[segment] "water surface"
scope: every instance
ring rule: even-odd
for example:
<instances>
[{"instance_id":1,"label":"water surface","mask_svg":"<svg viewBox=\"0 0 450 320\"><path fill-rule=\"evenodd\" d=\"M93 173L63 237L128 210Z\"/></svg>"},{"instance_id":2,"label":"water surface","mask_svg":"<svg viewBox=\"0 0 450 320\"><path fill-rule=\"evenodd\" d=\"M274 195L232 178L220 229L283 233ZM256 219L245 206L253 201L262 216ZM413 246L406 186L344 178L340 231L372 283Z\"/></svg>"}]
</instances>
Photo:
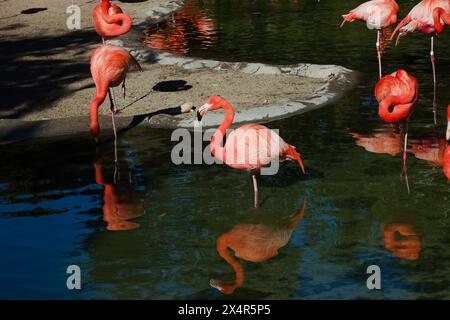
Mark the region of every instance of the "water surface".
<instances>
[{"instance_id":1,"label":"water surface","mask_svg":"<svg viewBox=\"0 0 450 320\"><path fill-rule=\"evenodd\" d=\"M0 265L0 298L46 298L69 299L114 298L161 299L233 298L274 299L349 299L353 298L384 299L449 298L448 281L450 277L449 222L449 185L439 166L444 148L445 108L450 99L448 33L438 38L436 47L438 70L438 126L433 126L431 107L432 96L431 71L428 54L429 36L418 34L404 38L398 47L386 46L383 61L386 73L404 66L420 81L420 100L411 119L408 161L409 195L402 175L401 136L399 128L381 123L373 96L373 87L378 79L374 44L375 33L356 22L339 30L340 15L356 5L357 1L193 1L169 23L158 26L161 39L182 39L173 50L183 54L229 61L252 61L282 64L305 62L340 64L361 72L360 84L339 101L323 109L268 124L277 129L284 139L297 147L303 157L307 173L303 176L295 163L284 163L277 175L260 177L260 209L253 209L253 193L250 175L217 165L174 165L171 161L171 131L140 128L124 133L118 141L118 165L115 169L113 142L106 142L97 147L87 135L16 143L0 147L0 249L3 254ZM67 291L65 269L71 263L81 266L83 290ZM374 263L382 269L382 291L369 291L366 287L366 268ZM223 247L232 246L240 258L224 257ZM403 14L413 6L414 1L399 1ZM211 278L217 288L219 283L226 294L210 285Z\"/></svg>"}]
</instances>

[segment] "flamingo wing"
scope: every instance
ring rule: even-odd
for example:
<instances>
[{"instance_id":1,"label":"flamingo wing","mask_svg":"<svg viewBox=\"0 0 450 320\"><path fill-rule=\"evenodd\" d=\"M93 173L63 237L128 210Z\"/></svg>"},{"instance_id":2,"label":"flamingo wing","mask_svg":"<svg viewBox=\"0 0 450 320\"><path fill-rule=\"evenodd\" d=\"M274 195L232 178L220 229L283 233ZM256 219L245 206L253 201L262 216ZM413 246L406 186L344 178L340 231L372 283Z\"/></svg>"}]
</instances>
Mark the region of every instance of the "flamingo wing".
<instances>
[{"instance_id":1,"label":"flamingo wing","mask_svg":"<svg viewBox=\"0 0 450 320\"><path fill-rule=\"evenodd\" d=\"M396 23L397 19L397 15L399 8L395 1L377 0L373 0L364 3L352 10L347 14L343 16L344 20L341 26L346 22L350 22L354 20L358 20L365 21L369 29L381 29L382 27L386 27Z\"/></svg>"},{"instance_id":2,"label":"flamingo wing","mask_svg":"<svg viewBox=\"0 0 450 320\"><path fill-rule=\"evenodd\" d=\"M262 125L256 124L246 124L232 131L228 136L225 147L225 163L231 167L239 169L252 170L256 170L262 167L269 166L272 161L277 160L289 149L289 146L277 133Z\"/></svg>"}]
</instances>

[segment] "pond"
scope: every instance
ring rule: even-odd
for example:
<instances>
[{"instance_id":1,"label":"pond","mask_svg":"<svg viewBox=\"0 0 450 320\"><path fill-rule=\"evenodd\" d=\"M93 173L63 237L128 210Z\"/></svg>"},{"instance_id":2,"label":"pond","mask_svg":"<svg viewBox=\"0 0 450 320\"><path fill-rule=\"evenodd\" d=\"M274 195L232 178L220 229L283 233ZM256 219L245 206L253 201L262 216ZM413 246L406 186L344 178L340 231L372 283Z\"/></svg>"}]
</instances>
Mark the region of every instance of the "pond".
<instances>
[{"instance_id":1,"label":"pond","mask_svg":"<svg viewBox=\"0 0 450 320\"><path fill-rule=\"evenodd\" d=\"M0 249L3 254L0 270L0 298L81 299L105 298L146 299L350 299L354 298L383 299L449 298L449 184L442 172L446 106L450 102L449 35L445 34L436 40L437 68L437 126L433 124L432 102L433 98L428 36L416 34L403 38L397 47L384 44L383 63L385 74L403 66L419 79L420 99L410 120L407 168L410 192L402 175L402 138L399 127L382 124L372 92L378 76L374 33L357 21L339 30L340 15L357 5L358 1L192 1L168 22L147 30L145 40L148 45L187 55L221 60L291 64L305 62L342 65L359 71L361 75L358 86L338 101L322 109L268 124L301 153L306 169L305 176L294 163L283 163L277 175L259 177L260 207L253 209L253 192L250 175L219 165L173 165L170 152L177 142L171 141L171 130L139 128L124 133L117 141L118 165L114 165L114 145L110 140L97 146L86 136L27 141L1 146L0 187ZM82 270L82 290L67 290L66 267L77 264ZM378 264L382 274L381 290L368 290L366 268ZM399 1L402 18L416 1Z\"/></svg>"}]
</instances>

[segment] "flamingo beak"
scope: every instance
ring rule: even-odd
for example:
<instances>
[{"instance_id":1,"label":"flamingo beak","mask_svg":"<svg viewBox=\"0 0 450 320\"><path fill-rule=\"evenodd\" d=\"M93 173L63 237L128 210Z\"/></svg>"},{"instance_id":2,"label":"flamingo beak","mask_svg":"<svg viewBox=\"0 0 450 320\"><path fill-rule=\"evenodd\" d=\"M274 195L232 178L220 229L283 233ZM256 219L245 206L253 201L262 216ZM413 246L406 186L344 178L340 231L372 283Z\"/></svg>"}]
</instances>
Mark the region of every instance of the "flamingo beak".
<instances>
[{"instance_id":1,"label":"flamingo beak","mask_svg":"<svg viewBox=\"0 0 450 320\"><path fill-rule=\"evenodd\" d=\"M202 120L202 119L208 110L212 105L212 104L207 103L201 106L201 107L197 109L197 119L200 123Z\"/></svg>"},{"instance_id":2,"label":"flamingo beak","mask_svg":"<svg viewBox=\"0 0 450 320\"><path fill-rule=\"evenodd\" d=\"M299 164L302 170L303 174L305 174L305 170L301 157L299 157Z\"/></svg>"},{"instance_id":3,"label":"flamingo beak","mask_svg":"<svg viewBox=\"0 0 450 320\"><path fill-rule=\"evenodd\" d=\"M446 137L447 141L450 141L450 119L447 124Z\"/></svg>"}]
</instances>

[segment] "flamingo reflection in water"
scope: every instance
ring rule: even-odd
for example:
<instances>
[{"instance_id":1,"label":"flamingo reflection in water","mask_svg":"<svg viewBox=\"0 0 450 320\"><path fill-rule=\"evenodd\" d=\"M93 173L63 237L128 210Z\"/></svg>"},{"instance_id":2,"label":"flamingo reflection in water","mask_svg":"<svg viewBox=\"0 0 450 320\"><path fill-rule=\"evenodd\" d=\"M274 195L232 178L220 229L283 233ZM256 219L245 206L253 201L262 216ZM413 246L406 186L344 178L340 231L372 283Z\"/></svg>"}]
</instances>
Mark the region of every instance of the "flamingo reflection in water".
<instances>
[{"instance_id":1,"label":"flamingo reflection in water","mask_svg":"<svg viewBox=\"0 0 450 320\"><path fill-rule=\"evenodd\" d=\"M417 139L411 140L410 145L409 152L413 154L417 159L424 160L430 163L431 166L436 166L440 167L444 165L444 155L446 147L446 142L444 138L432 137L425 137L427 138Z\"/></svg>"},{"instance_id":2,"label":"flamingo reflection in water","mask_svg":"<svg viewBox=\"0 0 450 320\"><path fill-rule=\"evenodd\" d=\"M415 140L411 141L411 145L410 152L414 154L416 158L430 162L431 165L436 166L442 167L444 175L450 180L450 112L450 103L447 108L447 127L446 131L445 138L432 137L428 137L423 139Z\"/></svg>"},{"instance_id":3,"label":"flamingo reflection in water","mask_svg":"<svg viewBox=\"0 0 450 320\"><path fill-rule=\"evenodd\" d=\"M130 174L128 181L120 181L120 173L114 171L114 183L109 183L104 180L103 173L102 160L100 155L96 154L93 164L95 171L95 179L96 183L104 187L103 206L103 219L107 224L106 229L110 231L122 231L135 229L139 227L139 224L128 220L136 218L143 215L145 211L142 205L136 201L137 192L129 189L129 188L132 183Z\"/></svg>"},{"instance_id":4,"label":"flamingo reflection in water","mask_svg":"<svg viewBox=\"0 0 450 320\"><path fill-rule=\"evenodd\" d=\"M266 213L260 208L251 208L250 215L245 222L237 224L229 231L219 237L216 243L217 250L219 254L233 269L235 273L235 280L230 282L214 279L210 279L210 285L225 294L232 294L235 290L243 285L245 278L243 266L238 262L237 257L246 261L257 263L266 261L278 255L278 250L286 245L289 241L294 231L303 217L307 202L305 197L303 205L300 211L292 214L280 221L279 216L274 217ZM234 257L230 254L229 249L234 250Z\"/></svg>"},{"instance_id":5,"label":"flamingo reflection in water","mask_svg":"<svg viewBox=\"0 0 450 320\"><path fill-rule=\"evenodd\" d=\"M418 159L428 161L431 166L442 167L445 176L450 180L450 145L446 143L446 138L430 137L432 136L419 139L413 139L409 140L407 152L412 154ZM394 157L402 152L402 136L392 127L388 126L375 130L375 133L366 135L358 133L351 133L352 137L356 139L355 143L369 152L380 154L387 154Z\"/></svg>"},{"instance_id":6,"label":"flamingo reflection in water","mask_svg":"<svg viewBox=\"0 0 450 320\"><path fill-rule=\"evenodd\" d=\"M144 31L144 43L149 47L155 49L167 50L177 54L186 54L189 50L187 40L187 34L192 33L191 29L196 33L197 37L202 40L202 49L207 49L214 45L216 34L216 26L214 20L209 17L207 12L200 10L196 2L192 1L187 3L185 7L174 15L172 19L168 19L164 24L153 27Z\"/></svg>"},{"instance_id":7,"label":"flamingo reflection in water","mask_svg":"<svg viewBox=\"0 0 450 320\"><path fill-rule=\"evenodd\" d=\"M368 151L373 153L384 154L388 154L392 156L398 155L402 150L402 138L401 134L397 132L392 126L385 126L378 129L373 134L369 135L365 135L357 133L351 133L352 137L356 139L356 144L362 147Z\"/></svg>"},{"instance_id":8,"label":"flamingo reflection in water","mask_svg":"<svg viewBox=\"0 0 450 320\"><path fill-rule=\"evenodd\" d=\"M392 252L395 257L406 260L415 260L419 259L421 250L421 244L420 237L418 233L412 225L404 223L392 223L386 225L382 224L381 228L385 248Z\"/></svg>"}]
</instances>

